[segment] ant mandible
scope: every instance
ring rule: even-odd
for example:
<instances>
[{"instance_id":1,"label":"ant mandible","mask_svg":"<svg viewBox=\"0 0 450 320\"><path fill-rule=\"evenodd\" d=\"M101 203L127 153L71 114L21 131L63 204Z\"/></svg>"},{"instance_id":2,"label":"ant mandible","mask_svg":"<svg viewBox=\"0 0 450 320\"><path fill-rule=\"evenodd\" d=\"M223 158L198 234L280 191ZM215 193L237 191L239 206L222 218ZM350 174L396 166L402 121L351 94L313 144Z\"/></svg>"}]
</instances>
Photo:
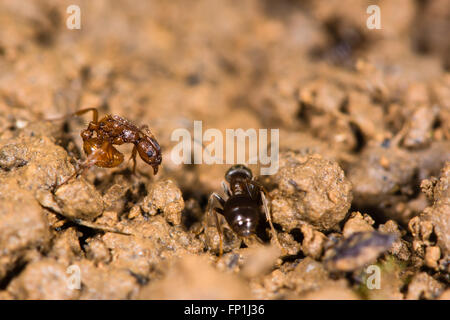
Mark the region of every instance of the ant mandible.
<instances>
[{"instance_id":1,"label":"ant mandible","mask_svg":"<svg viewBox=\"0 0 450 320\"><path fill-rule=\"evenodd\" d=\"M94 165L105 168L111 168L119 166L124 160L123 154L116 149L113 145L121 145L126 143L130 143L134 144L130 160L133 159L133 173L135 173L136 165L136 156L139 155L143 161L152 166L155 175L158 171L158 166L162 163L161 148L153 135L146 126L139 128L125 118L115 115L107 115L98 121L98 112L96 108L88 108L77 111L72 115L79 116L91 111L93 112L93 119L89 124L87 128L80 133L83 141L83 149L87 156L86 160L74 174L56 187L58 188L76 176L81 172L87 170Z\"/></svg>"},{"instance_id":2,"label":"ant mandible","mask_svg":"<svg viewBox=\"0 0 450 320\"><path fill-rule=\"evenodd\" d=\"M209 198L207 212L209 218L213 214L219 236L220 243L219 254L220 258L223 253L223 233L219 222L218 213L223 216L232 230L238 235L245 238L256 234L257 228L260 222L261 208L262 207L266 219L269 223L272 232L276 242L283 252L285 251L279 241L273 225L269 210L268 202L265 196L266 192L263 186L253 178L251 170L243 165L234 165L225 173L225 178L229 185L229 188L223 181L222 185L224 192L228 197L226 201L218 194L214 192ZM219 203L221 207L213 207L215 200Z\"/></svg>"}]
</instances>

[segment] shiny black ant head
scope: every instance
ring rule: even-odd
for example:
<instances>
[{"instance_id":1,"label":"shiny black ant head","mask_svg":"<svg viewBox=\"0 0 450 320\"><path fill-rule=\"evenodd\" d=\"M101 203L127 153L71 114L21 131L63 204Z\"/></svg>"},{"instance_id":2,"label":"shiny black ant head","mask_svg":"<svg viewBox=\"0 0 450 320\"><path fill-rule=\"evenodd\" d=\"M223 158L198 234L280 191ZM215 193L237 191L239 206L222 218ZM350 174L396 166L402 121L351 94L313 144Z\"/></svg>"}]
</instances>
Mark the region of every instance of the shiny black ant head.
<instances>
[{"instance_id":1,"label":"shiny black ant head","mask_svg":"<svg viewBox=\"0 0 450 320\"><path fill-rule=\"evenodd\" d=\"M226 180L229 184L233 178L239 177L242 179L252 179L252 173L250 169L243 165L239 164L233 166L226 172L225 177Z\"/></svg>"},{"instance_id":2,"label":"shiny black ant head","mask_svg":"<svg viewBox=\"0 0 450 320\"><path fill-rule=\"evenodd\" d=\"M137 150L142 160L148 164L153 167L154 174L157 174L158 170L158 166L162 163L161 151L160 147L156 140L148 136L145 136L140 139L136 145L137 146Z\"/></svg>"}]
</instances>

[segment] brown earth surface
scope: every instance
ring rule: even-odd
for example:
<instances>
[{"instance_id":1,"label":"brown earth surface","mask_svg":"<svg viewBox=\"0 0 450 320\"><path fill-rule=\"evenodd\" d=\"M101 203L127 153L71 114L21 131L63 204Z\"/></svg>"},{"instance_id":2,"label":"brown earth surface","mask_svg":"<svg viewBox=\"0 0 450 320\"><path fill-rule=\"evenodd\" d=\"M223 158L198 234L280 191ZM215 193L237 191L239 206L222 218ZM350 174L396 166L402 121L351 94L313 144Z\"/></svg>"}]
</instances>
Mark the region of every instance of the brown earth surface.
<instances>
[{"instance_id":1,"label":"brown earth surface","mask_svg":"<svg viewBox=\"0 0 450 320\"><path fill-rule=\"evenodd\" d=\"M341 1L110 1L49 0L43 1L0 1L0 299L450 299L450 37L450 1L379 1L382 30L367 29L366 1L345 0ZM267 190L272 218L281 248L268 227L256 238L239 238L221 218L224 235L224 255L219 258L219 233L205 218L209 194L220 191L228 165L176 164L171 157L171 149L178 143L170 138L175 129L185 128L193 135L194 120L203 120L203 131L214 127L225 135L225 129L279 129L279 170L273 175L259 175L258 166L250 166L258 180ZM129 161L111 169L94 167L58 188L86 160L80 135L92 115L67 116L88 106L98 108L101 117L107 114L123 116L137 125L148 125L162 148L162 164L157 175L138 157L136 175ZM73 3L81 7L81 30L71 30L66 27L67 7ZM380 287L371 290L369 265L380 269ZM80 288L69 286L75 269L80 274ZM129 159L133 147L126 143L118 148Z\"/></svg>"}]
</instances>

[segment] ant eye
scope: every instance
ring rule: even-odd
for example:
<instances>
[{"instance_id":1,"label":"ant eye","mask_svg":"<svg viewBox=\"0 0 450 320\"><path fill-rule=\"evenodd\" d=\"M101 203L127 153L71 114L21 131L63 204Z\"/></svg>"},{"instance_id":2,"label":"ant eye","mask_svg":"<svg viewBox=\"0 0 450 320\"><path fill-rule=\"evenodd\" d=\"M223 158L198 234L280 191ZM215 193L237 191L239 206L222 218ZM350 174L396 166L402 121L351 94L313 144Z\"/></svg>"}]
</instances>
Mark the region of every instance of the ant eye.
<instances>
[{"instance_id":1,"label":"ant eye","mask_svg":"<svg viewBox=\"0 0 450 320\"><path fill-rule=\"evenodd\" d=\"M146 155L150 158L153 156L153 152L150 148L146 153Z\"/></svg>"}]
</instances>

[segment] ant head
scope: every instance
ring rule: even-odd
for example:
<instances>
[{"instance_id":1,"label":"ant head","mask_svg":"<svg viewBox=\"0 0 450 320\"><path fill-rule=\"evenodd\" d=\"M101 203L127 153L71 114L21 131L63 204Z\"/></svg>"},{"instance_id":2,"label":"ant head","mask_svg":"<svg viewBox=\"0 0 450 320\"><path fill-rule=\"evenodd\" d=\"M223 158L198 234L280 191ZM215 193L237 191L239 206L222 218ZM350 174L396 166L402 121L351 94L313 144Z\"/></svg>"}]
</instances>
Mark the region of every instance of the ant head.
<instances>
[{"instance_id":1,"label":"ant head","mask_svg":"<svg viewBox=\"0 0 450 320\"><path fill-rule=\"evenodd\" d=\"M154 173L155 175L158 171L158 166L162 163L161 151L160 147L156 140L148 136L145 136L140 139L136 145L137 146L137 150L142 160L153 167Z\"/></svg>"},{"instance_id":2,"label":"ant head","mask_svg":"<svg viewBox=\"0 0 450 320\"><path fill-rule=\"evenodd\" d=\"M243 165L240 164L232 166L226 173L225 176L226 181L230 183L232 177L240 177L243 179L252 179L252 173L250 169Z\"/></svg>"}]
</instances>

